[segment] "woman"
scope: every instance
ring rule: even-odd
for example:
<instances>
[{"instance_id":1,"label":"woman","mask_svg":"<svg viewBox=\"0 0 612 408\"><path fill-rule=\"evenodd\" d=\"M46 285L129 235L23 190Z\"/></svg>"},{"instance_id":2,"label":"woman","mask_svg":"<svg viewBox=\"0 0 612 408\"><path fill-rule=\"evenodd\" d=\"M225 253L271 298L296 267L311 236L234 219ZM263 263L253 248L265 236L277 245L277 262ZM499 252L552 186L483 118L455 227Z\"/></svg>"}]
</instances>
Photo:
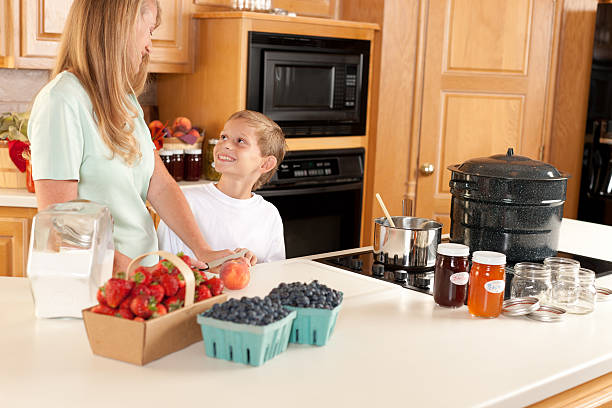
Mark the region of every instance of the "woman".
<instances>
[{"instance_id":1,"label":"woman","mask_svg":"<svg viewBox=\"0 0 612 408\"><path fill-rule=\"evenodd\" d=\"M231 253L227 251L212 251L198 229L191 211L178 185L168 173L155 150L136 95L142 92L146 81L148 60L152 48L151 35L161 21L158 0L75 0L70 10L60 45L57 63L50 82L40 91L34 103L29 124L32 158L32 166L39 211L52 204L82 198L109 206L114 222L115 259L114 270L125 270L131 259L143 253L156 250L158 245L154 225L145 204L148 200L160 216L189 246L200 261L209 261ZM155 257L148 257L142 264L151 265L156 262ZM249 252L251 263L257 262Z\"/></svg>"}]
</instances>

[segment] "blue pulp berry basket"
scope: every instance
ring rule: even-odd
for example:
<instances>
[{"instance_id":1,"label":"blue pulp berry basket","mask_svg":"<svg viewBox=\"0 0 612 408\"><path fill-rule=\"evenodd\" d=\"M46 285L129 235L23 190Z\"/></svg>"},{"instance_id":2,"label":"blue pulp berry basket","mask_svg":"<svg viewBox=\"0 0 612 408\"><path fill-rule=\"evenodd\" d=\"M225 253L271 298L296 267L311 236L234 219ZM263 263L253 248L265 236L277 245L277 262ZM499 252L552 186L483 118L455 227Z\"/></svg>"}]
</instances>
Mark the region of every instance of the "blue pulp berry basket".
<instances>
[{"instance_id":1,"label":"blue pulp berry basket","mask_svg":"<svg viewBox=\"0 0 612 408\"><path fill-rule=\"evenodd\" d=\"M297 316L292 326L291 335L289 341L292 343L306 344L322 346L326 344L334 329L341 304L333 309L305 308L286 306L282 306L288 309L297 312Z\"/></svg>"},{"instance_id":2,"label":"blue pulp berry basket","mask_svg":"<svg viewBox=\"0 0 612 408\"><path fill-rule=\"evenodd\" d=\"M201 314L197 315L197 320L201 327L205 347L205 351L208 356L255 366L259 366L268 360L286 350L288 345L292 322L296 317L296 312L292 311L289 315L280 320L264 326L241 324L205 317Z\"/></svg>"}]
</instances>

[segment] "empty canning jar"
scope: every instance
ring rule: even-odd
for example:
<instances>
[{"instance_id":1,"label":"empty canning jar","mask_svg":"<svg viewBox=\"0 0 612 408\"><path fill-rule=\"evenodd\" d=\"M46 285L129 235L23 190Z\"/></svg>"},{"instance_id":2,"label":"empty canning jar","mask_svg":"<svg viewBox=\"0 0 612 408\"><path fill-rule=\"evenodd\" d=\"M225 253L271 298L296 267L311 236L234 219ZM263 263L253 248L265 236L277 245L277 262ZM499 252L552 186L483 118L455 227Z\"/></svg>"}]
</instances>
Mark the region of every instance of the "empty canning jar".
<instances>
[{"instance_id":1,"label":"empty canning jar","mask_svg":"<svg viewBox=\"0 0 612 408\"><path fill-rule=\"evenodd\" d=\"M514 265L514 276L512 280L510 293L512 298L521 297L535 297L539 299L541 303L549 303L552 289L552 279L551 270L548 265L525 262L521 262Z\"/></svg>"},{"instance_id":2,"label":"empty canning jar","mask_svg":"<svg viewBox=\"0 0 612 408\"><path fill-rule=\"evenodd\" d=\"M584 268L580 268L578 277L580 286L577 304L574 313L579 314L584 314L592 312L594 309L597 296L597 291L595 285L595 275L594 271Z\"/></svg>"},{"instance_id":3,"label":"empty canning jar","mask_svg":"<svg viewBox=\"0 0 612 408\"><path fill-rule=\"evenodd\" d=\"M557 272L561 269L571 269L577 272L580 267L580 263L573 259L558 257L549 257L544 259L543 264L550 267L551 271L552 281L554 282L557 276Z\"/></svg>"}]
</instances>

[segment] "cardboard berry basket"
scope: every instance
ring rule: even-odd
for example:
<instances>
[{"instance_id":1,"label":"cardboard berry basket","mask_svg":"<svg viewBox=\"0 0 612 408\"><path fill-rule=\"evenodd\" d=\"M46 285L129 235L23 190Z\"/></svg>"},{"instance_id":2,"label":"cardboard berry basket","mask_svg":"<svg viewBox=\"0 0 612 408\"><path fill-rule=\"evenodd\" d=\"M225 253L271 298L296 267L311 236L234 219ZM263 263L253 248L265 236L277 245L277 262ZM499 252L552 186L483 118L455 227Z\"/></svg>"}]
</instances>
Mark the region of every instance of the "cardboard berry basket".
<instances>
[{"instance_id":1,"label":"cardboard berry basket","mask_svg":"<svg viewBox=\"0 0 612 408\"><path fill-rule=\"evenodd\" d=\"M186 286L185 303L184 307L162 316L141 322L129 320L123 318L95 313L89 308L82 311L84 321L91 349L94 354L138 365L143 365L186 347L202 339L202 333L197 320L197 315L211 308L214 304L226 301L227 295L221 294L194 304L195 282L192 270L178 257L165 251L156 251L144 254L132 260L128 267L126 280L138 266L141 260L150 254L157 254L168 260L177 267L185 279Z\"/></svg>"}]
</instances>

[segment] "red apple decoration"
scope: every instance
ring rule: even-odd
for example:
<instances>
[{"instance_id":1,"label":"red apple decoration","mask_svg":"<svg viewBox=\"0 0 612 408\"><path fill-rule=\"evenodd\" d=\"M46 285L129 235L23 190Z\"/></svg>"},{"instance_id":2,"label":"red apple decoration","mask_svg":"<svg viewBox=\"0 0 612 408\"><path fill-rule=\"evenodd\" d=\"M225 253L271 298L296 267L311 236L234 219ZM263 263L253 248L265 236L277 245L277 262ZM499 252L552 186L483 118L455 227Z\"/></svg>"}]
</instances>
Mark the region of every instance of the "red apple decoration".
<instances>
[{"instance_id":1,"label":"red apple decoration","mask_svg":"<svg viewBox=\"0 0 612 408\"><path fill-rule=\"evenodd\" d=\"M250 269L249 262L244 258L238 258L236 259L229 260L222 264L220 268L220 278L223 282L226 288L232 290L239 290L245 288L248 284L250 280Z\"/></svg>"}]
</instances>

